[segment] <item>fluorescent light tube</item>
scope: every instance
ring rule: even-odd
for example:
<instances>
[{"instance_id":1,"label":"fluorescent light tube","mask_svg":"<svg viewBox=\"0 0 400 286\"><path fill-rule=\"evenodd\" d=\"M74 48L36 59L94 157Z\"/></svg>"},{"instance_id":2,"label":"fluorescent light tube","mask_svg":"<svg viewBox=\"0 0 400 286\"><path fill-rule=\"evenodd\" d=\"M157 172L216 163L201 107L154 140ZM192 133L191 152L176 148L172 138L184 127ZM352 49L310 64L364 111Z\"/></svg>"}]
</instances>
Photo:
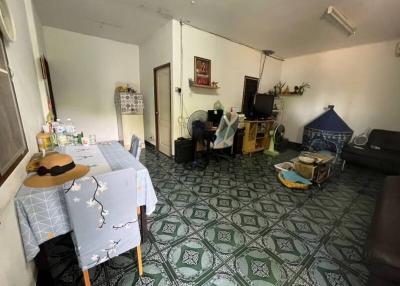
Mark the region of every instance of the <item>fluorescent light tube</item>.
<instances>
[{"instance_id":1,"label":"fluorescent light tube","mask_svg":"<svg viewBox=\"0 0 400 286\"><path fill-rule=\"evenodd\" d=\"M326 12L326 15L329 15L349 33L349 36L355 34L355 27L351 24L350 24L348 20L342 13L332 6L329 6Z\"/></svg>"}]
</instances>

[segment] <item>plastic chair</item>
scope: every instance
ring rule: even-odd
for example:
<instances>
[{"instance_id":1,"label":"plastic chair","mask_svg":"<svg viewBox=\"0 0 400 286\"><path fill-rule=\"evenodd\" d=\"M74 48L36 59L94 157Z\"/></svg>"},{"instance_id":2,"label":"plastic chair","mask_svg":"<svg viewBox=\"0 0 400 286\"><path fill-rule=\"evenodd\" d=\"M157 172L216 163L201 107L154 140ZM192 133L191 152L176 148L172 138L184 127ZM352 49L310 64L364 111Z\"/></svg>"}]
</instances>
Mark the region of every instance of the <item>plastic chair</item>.
<instances>
[{"instance_id":1,"label":"plastic chair","mask_svg":"<svg viewBox=\"0 0 400 286\"><path fill-rule=\"evenodd\" d=\"M331 171L332 170L333 174L339 175L343 170L344 168L345 160L341 161L338 145L334 142L326 139L322 137L316 137L311 143L310 148L309 146L309 151L334 156L334 158Z\"/></svg>"},{"instance_id":2,"label":"plastic chair","mask_svg":"<svg viewBox=\"0 0 400 286\"><path fill-rule=\"evenodd\" d=\"M315 138L311 143L309 149L309 151L313 152L322 153L326 152L329 153L335 157L334 162L338 161L337 160L338 154L338 150L337 146L334 142L327 140L323 138Z\"/></svg>"},{"instance_id":3,"label":"plastic chair","mask_svg":"<svg viewBox=\"0 0 400 286\"><path fill-rule=\"evenodd\" d=\"M138 160L140 159L141 148L140 146L141 142L139 138L134 134L133 133L131 140L131 144L129 152Z\"/></svg>"}]
</instances>

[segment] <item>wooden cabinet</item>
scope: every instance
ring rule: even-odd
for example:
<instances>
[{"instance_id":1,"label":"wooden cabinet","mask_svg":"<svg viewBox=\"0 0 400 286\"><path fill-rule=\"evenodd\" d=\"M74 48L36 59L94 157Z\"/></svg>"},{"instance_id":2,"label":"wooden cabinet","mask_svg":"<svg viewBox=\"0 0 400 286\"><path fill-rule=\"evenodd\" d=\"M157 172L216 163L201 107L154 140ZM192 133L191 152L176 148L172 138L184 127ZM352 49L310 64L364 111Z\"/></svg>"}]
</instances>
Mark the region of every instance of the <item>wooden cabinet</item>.
<instances>
[{"instance_id":1,"label":"wooden cabinet","mask_svg":"<svg viewBox=\"0 0 400 286\"><path fill-rule=\"evenodd\" d=\"M243 154L250 154L255 152L262 151L269 145L270 137L269 132L271 128L274 121L272 120L261 120L247 121L247 119L244 123L245 128L245 132L243 140Z\"/></svg>"}]
</instances>

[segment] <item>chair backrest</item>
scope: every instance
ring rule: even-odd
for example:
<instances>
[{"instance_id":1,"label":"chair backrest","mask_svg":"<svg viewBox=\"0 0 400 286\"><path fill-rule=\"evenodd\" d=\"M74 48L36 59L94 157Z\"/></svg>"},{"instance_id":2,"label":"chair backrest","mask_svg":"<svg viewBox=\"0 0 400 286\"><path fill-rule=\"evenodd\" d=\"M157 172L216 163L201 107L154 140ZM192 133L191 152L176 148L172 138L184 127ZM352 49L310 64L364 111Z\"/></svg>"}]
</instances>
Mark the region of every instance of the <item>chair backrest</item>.
<instances>
[{"instance_id":1,"label":"chair backrest","mask_svg":"<svg viewBox=\"0 0 400 286\"><path fill-rule=\"evenodd\" d=\"M72 234L79 263L82 270L86 270L106 261L111 258L127 251L135 247L140 244L140 235L136 210L136 171L131 168L93 176L81 178L64 184L64 191L71 225L73 230Z\"/></svg>"},{"instance_id":2,"label":"chair backrest","mask_svg":"<svg viewBox=\"0 0 400 286\"><path fill-rule=\"evenodd\" d=\"M213 148L216 149L220 149L227 148L232 146L234 141L234 136L237 130L239 122L239 117L237 113L231 112L233 113L223 115L222 117L219 125L216 132L216 138L214 141Z\"/></svg>"},{"instance_id":3,"label":"chair backrest","mask_svg":"<svg viewBox=\"0 0 400 286\"><path fill-rule=\"evenodd\" d=\"M134 134L133 133L131 140L130 152L138 161L140 158L141 149L140 145L141 143L139 137L138 137Z\"/></svg>"}]
</instances>

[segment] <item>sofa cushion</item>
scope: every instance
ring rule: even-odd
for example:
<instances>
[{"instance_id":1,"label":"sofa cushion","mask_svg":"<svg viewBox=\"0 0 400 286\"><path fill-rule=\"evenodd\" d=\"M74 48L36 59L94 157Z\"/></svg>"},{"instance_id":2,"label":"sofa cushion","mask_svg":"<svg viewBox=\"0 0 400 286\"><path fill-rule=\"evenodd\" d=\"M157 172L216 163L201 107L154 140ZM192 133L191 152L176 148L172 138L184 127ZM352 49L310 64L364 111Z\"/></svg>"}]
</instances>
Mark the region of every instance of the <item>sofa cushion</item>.
<instances>
[{"instance_id":1,"label":"sofa cushion","mask_svg":"<svg viewBox=\"0 0 400 286\"><path fill-rule=\"evenodd\" d=\"M372 266L370 269L376 275L385 277L386 279L400 281L400 227L400 176L390 176L385 179L384 188L377 201L373 219L368 238L366 255L368 263Z\"/></svg>"},{"instance_id":2,"label":"sofa cushion","mask_svg":"<svg viewBox=\"0 0 400 286\"><path fill-rule=\"evenodd\" d=\"M396 162L400 164L400 152L391 151L383 150L379 150L371 149L367 147L359 147L351 145L346 145L343 149L343 153L347 152L350 153L364 157L368 157L380 160L391 161Z\"/></svg>"},{"instance_id":3,"label":"sofa cushion","mask_svg":"<svg viewBox=\"0 0 400 286\"><path fill-rule=\"evenodd\" d=\"M374 146L380 147L381 149L389 151L395 151L400 152L400 132L390 131L378 129L373 129L370 134L368 139L368 143L367 144L369 147Z\"/></svg>"}]
</instances>

